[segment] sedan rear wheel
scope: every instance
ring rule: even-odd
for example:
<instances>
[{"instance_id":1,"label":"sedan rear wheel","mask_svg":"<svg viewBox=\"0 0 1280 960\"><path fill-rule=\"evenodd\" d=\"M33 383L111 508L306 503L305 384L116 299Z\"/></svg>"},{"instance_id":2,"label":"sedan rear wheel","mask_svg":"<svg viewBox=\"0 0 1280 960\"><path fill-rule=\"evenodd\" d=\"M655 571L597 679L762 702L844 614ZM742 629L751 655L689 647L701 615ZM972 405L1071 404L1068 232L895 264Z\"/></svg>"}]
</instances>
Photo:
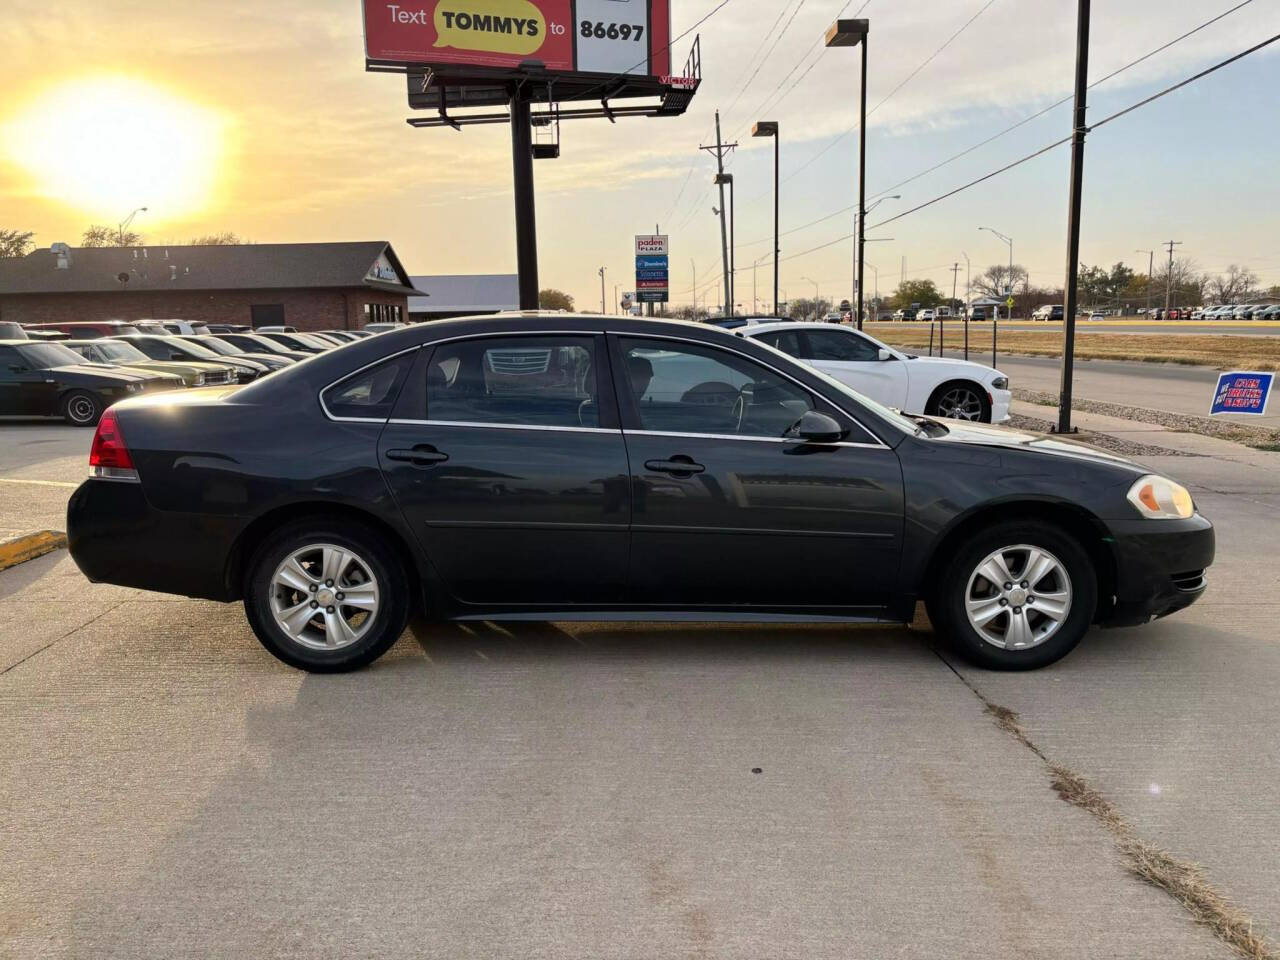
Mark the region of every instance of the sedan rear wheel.
<instances>
[{"instance_id":1,"label":"sedan rear wheel","mask_svg":"<svg viewBox=\"0 0 1280 960\"><path fill-rule=\"evenodd\" d=\"M283 662L312 672L332 672L354 669L369 664L392 646L404 629L408 616L408 581L403 565L384 537L362 524L335 518L318 517L289 524L272 534L257 550L249 566L244 603L249 622L263 645Z\"/></svg>"},{"instance_id":2,"label":"sedan rear wheel","mask_svg":"<svg viewBox=\"0 0 1280 960\"><path fill-rule=\"evenodd\" d=\"M985 422L991 422L991 409L984 390L971 383L949 383L939 388L930 399L925 412L930 415L954 419Z\"/></svg>"},{"instance_id":3,"label":"sedan rear wheel","mask_svg":"<svg viewBox=\"0 0 1280 960\"><path fill-rule=\"evenodd\" d=\"M1010 670L1033 669L1055 662L1073 649L1086 633L1095 613L1097 590L1096 574L1089 556L1076 540L1054 524L1031 519L992 525L972 537L951 554L928 602L929 617L944 640L973 662L989 668Z\"/></svg>"}]
</instances>

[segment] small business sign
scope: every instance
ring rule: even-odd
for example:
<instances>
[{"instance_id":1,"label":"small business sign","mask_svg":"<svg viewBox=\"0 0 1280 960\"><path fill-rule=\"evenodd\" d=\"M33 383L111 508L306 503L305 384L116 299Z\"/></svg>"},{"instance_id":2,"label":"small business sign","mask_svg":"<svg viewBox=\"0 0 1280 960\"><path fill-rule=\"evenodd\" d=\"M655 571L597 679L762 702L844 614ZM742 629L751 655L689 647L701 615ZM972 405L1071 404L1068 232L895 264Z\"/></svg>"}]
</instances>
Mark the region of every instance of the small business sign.
<instances>
[{"instance_id":1,"label":"small business sign","mask_svg":"<svg viewBox=\"0 0 1280 960\"><path fill-rule=\"evenodd\" d=\"M1275 374L1270 372L1236 372L1220 373L1211 406L1210 415L1233 414L1265 415L1270 393Z\"/></svg>"},{"instance_id":2,"label":"small business sign","mask_svg":"<svg viewBox=\"0 0 1280 960\"><path fill-rule=\"evenodd\" d=\"M635 239L636 285L637 296L640 302L659 303L667 302L669 298L669 276L668 239L667 235L636 235Z\"/></svg>"}]
</instances>

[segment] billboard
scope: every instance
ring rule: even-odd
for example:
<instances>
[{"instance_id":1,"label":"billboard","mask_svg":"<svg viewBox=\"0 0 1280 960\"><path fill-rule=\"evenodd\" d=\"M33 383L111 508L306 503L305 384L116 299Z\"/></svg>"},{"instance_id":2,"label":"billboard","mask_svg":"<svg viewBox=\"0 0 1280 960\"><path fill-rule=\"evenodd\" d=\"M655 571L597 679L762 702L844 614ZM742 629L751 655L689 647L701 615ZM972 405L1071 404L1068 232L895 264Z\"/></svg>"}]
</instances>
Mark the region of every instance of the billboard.
<instances>
[{"instance_id":1,"label":"billboard","mask_svg":"<svg viewBox=\"0 0 1280 960\"><path fill-rule=\"evenodd\" d=\"M551 73L671 75L669 44L669 0L363 0L366 58L381 63L460 68L500 71L515 69L527 61L538 61Z\"/></svg>"},{"instance_id":2,"label":"billboard","mask_svg":"<svg viewBox=\"0 0 1280 960\"><path fill-rule=\"evenodd\" d=\"M668 235L635 235L636 291L640 302L660 303L669 301L669 280Z\"/></svg>"}]
</instances>

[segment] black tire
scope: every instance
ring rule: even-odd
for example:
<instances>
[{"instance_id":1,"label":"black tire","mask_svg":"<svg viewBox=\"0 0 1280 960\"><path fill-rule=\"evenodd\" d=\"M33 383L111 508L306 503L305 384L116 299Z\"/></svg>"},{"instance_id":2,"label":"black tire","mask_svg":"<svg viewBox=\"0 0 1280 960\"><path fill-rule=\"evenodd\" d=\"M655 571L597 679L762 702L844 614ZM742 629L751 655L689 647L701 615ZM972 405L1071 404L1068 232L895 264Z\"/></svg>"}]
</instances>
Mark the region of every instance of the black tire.
<instances>
[{"instance_id":1,"label":"black tire","mask_svg":"<svg viewBox=\"0 0 1280 960\"><path fill-rule=\"evenodd\" d=\"M990 423L992 415L991 406L986 390L978 384L971 381L950 381L937 387L926 404L925 414L932 416L946 417L951 414L943 412L944 400L949 404L952 398L952 394L958 391L968 391L977 405L978 417L958 417L957 419L968 420L976 422Z\"/></svg>"},{"instance_id":2,"label":"black tire","mask_svg":"<svg viewBox=\"0 0 1280 960\"><path fill-rule=\"evenodd\" d=\"M982 530L960 545L945 562L926 602L930 619L941 640L961 655L977 665L994 670L1027 670L1040 668L1061 659L1081 641L1093 620L1097 602L1097 574L1089 555L1076 539L1055 524L1034 520L1015 520L993 525ZM1017 650L1008 650L987 641L970 623L966 608L970 579L984 559L994 552L1013 545L1029 545L1048 552L1059 560L1070 582L1071 602L1065 618L1051 635L1036 645Z\"/></svg>"},{"instance_id":3,"label":"black tire","mask_svg":"<svg viewBox=\"0 0 1280 960\"><path fill-rule=\"evenodd\" d=\"M63 396L59 404L59 413L66 423L79 427L95 427L106 409L106 405L98 394L84 390L71 390Z\"/></svg>"},{"instance_id":4,"label":"black tire","mask_svg":"<svg viewBox=\"0 0 1280 960\"><path fill-rule=\"evenodd\" d=\"M264 647L282 662L309 672L325 673L349 671L369 665L394 645L406 626L410 611L409 577L399 556L384 535L363 524L342 518L319 515L287 523L266 537L249 560L244 585L244 606L249 624ZM352 552L372 574L378 590L378 604L360 637L349 645L332 650L316 649L287 634L277 621L272 602L279 589L272 581L278 567L294 552L314 544L330 544ZM317 610L316 617L323 618L323 611Z\"/></svg>"}]
</instances>

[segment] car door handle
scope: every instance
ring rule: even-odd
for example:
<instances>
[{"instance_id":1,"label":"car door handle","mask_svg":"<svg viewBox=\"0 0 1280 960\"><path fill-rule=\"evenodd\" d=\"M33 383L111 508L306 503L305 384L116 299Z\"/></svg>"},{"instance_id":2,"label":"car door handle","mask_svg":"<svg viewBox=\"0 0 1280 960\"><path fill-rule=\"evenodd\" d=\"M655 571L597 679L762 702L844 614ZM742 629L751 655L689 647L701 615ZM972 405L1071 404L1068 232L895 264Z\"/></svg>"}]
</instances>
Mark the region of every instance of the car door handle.
<instances>
[{"instance_id":1,"label":"car door handle","mask_svg":"<svg viewBox=\"0 0 1280 960\"><path fill-rule=\"evenodd\" d=\"M645 462L645 467L648 471L666 473L678 477L687 477L704 471L705 467L686 456L678 455L666 460L649 460Z\"/></svg>"},{"instance_id":2,"label":"car door handle","mask_svg":"<svg viewBox=\"0 0 1280 960\"><path fill-rule=\"evenodd\" d=\"M428 444L421 444L409 449L389 449L384 456L389 460L408 462L416 466L428 466L449 460L448 455L438 451L432 446Z\"/></svg>"}]
</instances>

